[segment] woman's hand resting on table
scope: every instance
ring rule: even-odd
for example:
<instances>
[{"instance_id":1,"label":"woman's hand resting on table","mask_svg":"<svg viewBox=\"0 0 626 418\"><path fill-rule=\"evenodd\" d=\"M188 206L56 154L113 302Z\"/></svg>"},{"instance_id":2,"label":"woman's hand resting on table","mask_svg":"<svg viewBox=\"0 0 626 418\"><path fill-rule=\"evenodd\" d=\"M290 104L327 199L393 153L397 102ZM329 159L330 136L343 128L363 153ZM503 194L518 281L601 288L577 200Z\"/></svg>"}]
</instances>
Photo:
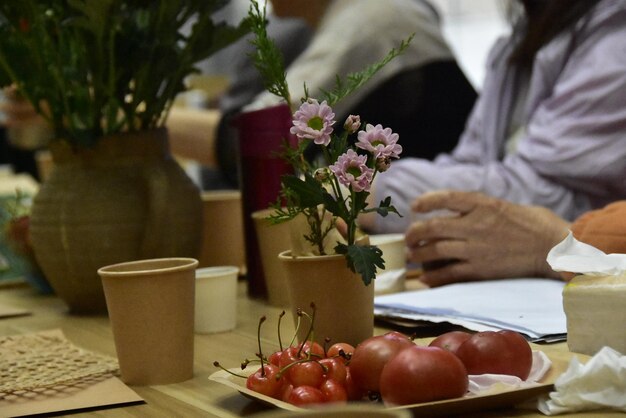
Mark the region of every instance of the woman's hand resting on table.
<instances>
[{"instance_id":1,"label":"woman's hand resting on table","mask_svg":"<svg viewBox=\"0 0 626 418\"><path fill-rule=\"evenodd\" d=\"M559 278L559 274L551 270L545 259L549 250L568 234L569 224L548 209L541 207L519 205L474 192L440 191L424 194L413 202L412 209L420 214L438 210L449 210L457 215L436 217L427 220L414 222L407 231L406 238L410 260L417 263L442 262L449 260L458 260L450 263L440 263L441 267L426 270L420 280L430 286L438 286L455 282L529 276Z\"/></svg>"}]
</instances>

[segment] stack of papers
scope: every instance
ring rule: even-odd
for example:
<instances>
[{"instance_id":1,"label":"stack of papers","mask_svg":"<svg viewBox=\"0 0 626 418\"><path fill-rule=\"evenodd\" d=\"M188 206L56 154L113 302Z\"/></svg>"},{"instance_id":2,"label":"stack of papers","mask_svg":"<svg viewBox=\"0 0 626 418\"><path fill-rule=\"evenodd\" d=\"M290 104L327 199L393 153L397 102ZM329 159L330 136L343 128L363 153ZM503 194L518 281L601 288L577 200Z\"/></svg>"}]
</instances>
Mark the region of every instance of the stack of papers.
<instances>
[{"instance_id":1,"label":"stack of papers","mask_svg":"<svg viewBox=\"0 0 626 418\"><path fill-rule=\"evenodd\" d=\"M527 336L531 341L546 342L563 341L566 336L566 319L562 303L563 281L539 278L518 278L453 284L441 287L379 296L375 298L375 314L377 318L407 320L419 322L446 323L458 325L473 331L480 331L506 329L514 330Z\"/></svg>"}]
</instances>

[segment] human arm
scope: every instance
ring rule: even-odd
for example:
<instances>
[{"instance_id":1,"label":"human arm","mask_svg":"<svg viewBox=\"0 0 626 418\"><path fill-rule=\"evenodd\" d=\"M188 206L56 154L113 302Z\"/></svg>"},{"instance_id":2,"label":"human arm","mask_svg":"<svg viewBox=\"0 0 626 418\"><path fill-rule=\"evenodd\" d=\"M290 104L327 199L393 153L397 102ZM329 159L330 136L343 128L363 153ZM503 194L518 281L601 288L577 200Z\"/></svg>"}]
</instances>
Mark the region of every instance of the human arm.
<instances>
[{"instance_id":1,"label":"human arm","mask_svg":"<svg viewBox=\"0 0 626 418\"><path fill-rule=\"evenodd\" d=\"M626 198L626 184L623 180L626 169L626 151L624 129L626 115L626 67L626 52L621 45L626 35L626 6L611 5L616 10L604 10L605 21L591 23L572 38L563 36L546 46L538 54L529 87L525 129L515 150L504 154L505 130L501 125L506 119L501 97L512 90L501 72L489 72L481 96L460 143L451 156L442 156L434 163L416 160L394 163L388 173L377 178L377 201L389 194L401 214L411 214L410 201L430 190L451 189L481 192L513 202L547 207L565 219L572 220L594 207L600 207L613 200ZM391 217L376 220L375 232L403 231L409 224L407 216L401 219ZM576 48L572 52L570 41L575 42Z\"/></svg>"},{"instance_id":2,"label":"human arm","mask_svg":"<svg viewBox=\"0 0 626 418\"><path fill-rule=\"evenodd\" d=\"M407 231L406 238L410 261L418 263L451 260L459 260L434 270L426 270L421 278L428 286L438 286L454 282L530 276L558 278L559 274L551 270L545 259L549 250L567 235L570 224L547 209L540 207L519 205L473 192L439 191L425 194L413 202L412 209L419 213L443 210L452 211L453 215L439 216L413 223Z\"/></svg>"},{"instance_id":3,"label":"human arm","mask_svg":"<svg viewBox=\"0 0 626 418\"><path fill-rule=\"evenodd\" d=\"M173 154L179 157L196 161L205 166L215 166L217 162L214 143L215 139L215 134L221 115L220 111L209 109L196 109L180 107L173 107L170 111L166 124L169 133L170 147Z\"/></svg>"},{"instance_id":4,"label":"human arm","mask_svg":"<svg viewBox=\"0 0 626 418\"><path fill-rule=\"evenodd\" d=\"M452 59L453 55L444 40L437 22L431 10L420 2L412 0L390 0L384 3L377 0L333 1L326 12L309 45L287 69L286 76L292 98L292 107L297 107L305 93L304 88L305 82L310 96L322 99L321 89L328 91L333 89L337 76L344 78L350 73L359 72L386 56L392 48L397 48L415 31L415 37L403 54L395 58L381 69L371 80L333 106L334 113L343 115L348 113L351 108L383 81L404 70L417 67L425 63L442 59ZM274 105L280 99L266 92L257 97L250 108L254 109Z\"/></svg>"}]
</instances>

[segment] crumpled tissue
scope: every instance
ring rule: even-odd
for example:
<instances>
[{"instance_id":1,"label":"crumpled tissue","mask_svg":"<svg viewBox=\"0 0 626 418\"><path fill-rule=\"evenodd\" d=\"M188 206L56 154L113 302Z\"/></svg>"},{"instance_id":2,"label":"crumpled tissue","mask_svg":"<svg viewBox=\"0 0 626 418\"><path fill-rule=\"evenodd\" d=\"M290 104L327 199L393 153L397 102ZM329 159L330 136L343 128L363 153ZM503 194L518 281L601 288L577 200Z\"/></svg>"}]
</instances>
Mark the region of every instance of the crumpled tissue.
<instances>
[{"instance_id":1,"label":"crumpled tissue","mask_svg":"<svg viewBox=\"0 0 626 418\"><path fill-rule=\"evenodd\" d=\"M547 260L554 270L582 273L572 278L563 290L563 309L567 318L567 342L571 352L593 355L606 345L621 352L626 352L626 333L623 328L626 321L626 254L607 254L589 245L577 241L571 234L549 252Z\"/></svg>"},{"instance_id":2,"label":"crumpled tissue","mask_svg":"<svg viewBox=\"0 0 626 418\"><path fill-rule=\"evenodd\" d=\"M555 415L565 413L608 408L626 412L626 357L610 347L603 347L585 364L581 364L576 356L572 359L568 368L555 382L555 391L540 398L537 405L540 412L546 415Z\"/></svg>"},{"instance_id":3,"label":"crumpled tissue","mask_svg":"<svg viewBox=\"0 0 626 418\"><path fill-rule=\"evenodd\" d=\"M520 389L537 386L540 381L551 368L552 363L548 356L543 352L533 350L532 354L533 356L531 370L526 380L523 380L516 376L497 374L492 374L470 375L469 380L468 392L474 395L485 395L498 392L505 388L508 390L515 389Z\"/></svg>"},{"instance_id":4,"label":"crumpled tissue","mask_svg":"<svg viewBox=\"0 0 626 418\"><path fill-rule=\"evenodd\" d=\"M553 270L565 272L581 273L590 276L617 276L626 272L626 254L607 254L592 246L576 240L571 232L564 240L551 249L547 256L547 261Z\"/></svg>"}]
</instances>

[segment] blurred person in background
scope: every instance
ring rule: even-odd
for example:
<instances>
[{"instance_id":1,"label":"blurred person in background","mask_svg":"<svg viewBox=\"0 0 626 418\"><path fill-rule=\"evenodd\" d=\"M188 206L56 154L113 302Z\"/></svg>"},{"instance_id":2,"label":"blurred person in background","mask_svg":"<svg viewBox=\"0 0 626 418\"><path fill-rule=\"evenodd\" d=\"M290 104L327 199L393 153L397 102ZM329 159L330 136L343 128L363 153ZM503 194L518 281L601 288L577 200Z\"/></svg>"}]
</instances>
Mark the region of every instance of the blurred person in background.
<instances>
[{"instance_id":1,"label":"blurred person in background","mask_svg":"<svg viewBox=\"0 0 626 418\"><path fill-rule=\"evenodd\" d=\"M359 114L362 121L389 127L402 138L403 156L417 156L430 160L442 152L450 151L456 144L470 110L476 98L476 93L458 64L441 31L440 16L430 3L424 0L270 0L271 10L277 21L284 19L298 19L306 24L313 33L308 45L286 68L286 77L292 99L291 108L297 108L304 93L305 82L311 97L317 98L321 89L332 90L337 77L360 71L383 58L392 48L396 48L414 32L415 36L403 54L395 58L359 90L333 106L338 121L352 114ZM221 172L234 188L237 184L237 157L235 147L235 131L229 130L226 120L221 122L216 141ZM249 111L276 105L282 100L269 92L262 92L242 109Z\"/></svg>"},{"instance_id":2,"label":"blurred person in background","mask_svg":"<svg viewBox=\"0 0 626 418\"><path fill-rule=\"evenodd\" d=\"M442 212L411 214L413 201L426 192L438 190L475 191L520 204L546 207L568 222L588 211L626 197L626 62L626 0L590 0L554 1L520 0L517 5L512 34L497 41L490 52L483 88L458 145L451 153L441 155L433 161L409 158L395 162L385 174L377 177L371 197L376 202L388 195L403 217L363 217L360 225L369 232L406 232L410 224ZM434 226L429 238L416 240L424 249L445 242L451 230L438 232ZM404 146L406 137L399 142Z\"/></svg>"}]
</instances>

